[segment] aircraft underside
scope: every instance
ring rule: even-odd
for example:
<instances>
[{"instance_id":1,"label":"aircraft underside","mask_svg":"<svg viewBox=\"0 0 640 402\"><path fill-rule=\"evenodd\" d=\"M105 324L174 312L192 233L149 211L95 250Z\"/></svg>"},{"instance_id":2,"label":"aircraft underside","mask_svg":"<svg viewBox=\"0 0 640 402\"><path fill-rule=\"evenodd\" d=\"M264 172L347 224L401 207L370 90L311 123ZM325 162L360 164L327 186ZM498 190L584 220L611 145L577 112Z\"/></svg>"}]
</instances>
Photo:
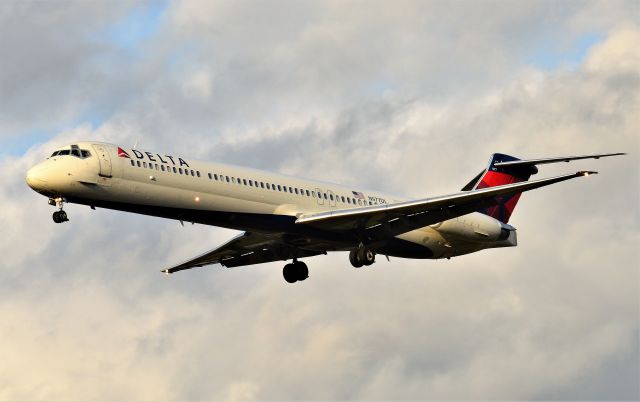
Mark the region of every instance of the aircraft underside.
<instances>
[{"instance_id":1,"label":"aircraft underside","mask_svg":"<svg viewBox=\"0 0 640 402\"><path fill-rule=\"evenodd\" d=\"M324 231L295 224L296 218L291 216L267 214L239 213L176 208L77 198L67 198L68 202L176 220L180 221L258 233L268 237L273 236L278 236L280 240L289 245L291 251L283 250L281 260L292 259L294 254L298 253L297 257L325 254L325 251L350 251L358 248L359 240L350 233ZM367 248L378 254L401 258L424 259L435 259L434 253L427 247L394 237L390 239L369 244ZM248 265L237 262L233 266Z\"/></svg>"}]
</instances>

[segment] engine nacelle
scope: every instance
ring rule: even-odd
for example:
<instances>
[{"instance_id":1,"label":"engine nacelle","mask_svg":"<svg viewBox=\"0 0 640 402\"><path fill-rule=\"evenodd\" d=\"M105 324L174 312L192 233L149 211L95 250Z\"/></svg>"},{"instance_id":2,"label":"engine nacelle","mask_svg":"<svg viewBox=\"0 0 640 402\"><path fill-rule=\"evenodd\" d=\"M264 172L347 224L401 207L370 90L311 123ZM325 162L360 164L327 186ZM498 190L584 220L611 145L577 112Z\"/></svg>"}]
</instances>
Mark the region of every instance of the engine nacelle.
<instances>
[{"instance_id":1,"label":"engine nacelle","mask_svg":"<svg viewBox=\"0 0 640 402\"><path fill-rule=\"evenodd\" d=\"M445 237L451 237L467 241L480 243L501 241L509 238L511 232L516 230L512 226L503 223L485 214L475 212L467 215L445 221L431 226L431 227L439 232Z\"/></svg>"}]
</instances>

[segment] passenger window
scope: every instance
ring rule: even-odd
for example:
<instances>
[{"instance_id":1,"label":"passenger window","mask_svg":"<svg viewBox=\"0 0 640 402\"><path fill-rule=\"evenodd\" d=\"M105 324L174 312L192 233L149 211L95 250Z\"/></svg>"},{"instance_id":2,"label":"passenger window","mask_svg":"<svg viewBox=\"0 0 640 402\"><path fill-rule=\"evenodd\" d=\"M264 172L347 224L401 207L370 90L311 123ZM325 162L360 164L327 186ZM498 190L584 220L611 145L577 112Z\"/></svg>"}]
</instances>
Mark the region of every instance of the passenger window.
<instances>
[{"instance_id":1,"label":"passenger window","mask_svg":"<svg viewBox=\"0 0 640 402\"><path fill-rule=\"evenodd\" d=\"M323 193L323 195L325 200L328 199L327 194L328 193Z\"/></svg>"},{"instance_id":2,"label":"passenger window","mask_svg":"<svg viewBox=\"0 0 640 402\"><path fill-rule=\"evenodd\" d=\"M310 196L310 194L308 190L304 190L306 191L306 196Z\"/></svg>"},{"instance_id":3,"label":"passenger window","mask_svg":"<svg viewBox=\"0 0 640 402\"><path fill-rule=\"evenodd\" d=\"M136 161L137 166L140 167L141 167L141 162L140 161Z\"/></svg>"},{"instance_id":4,"label":"passenger window","mask_svg":"<svg viewBox=\"0 0 640 402\"><path fill-rule=\"evenodd\" d=\"M218 180L218 175L216 174L214 174L214 179L217 180Z\"/></svg>"},{"instance_id":5,"label":"passenger window","mask_svg":"<svg viewBox=\"0 0 640 402\"><path fill-rule=\"evenodd\" d=\"M200 173L201 172L197 171L196 172L197 177L200 177Z\"/></svg>"},{"instance_id":6,"label":"passenger window","mask_svg":"<svg viewBox=\"0 0 640 402\"><path fill-rule=\"evenodd\" d=\"M343 196L341 196L341 199L342 203L345 203L345 197Z\"/></svg>"},{"instance_id":7,"label":"passenger window","mask_svg":"<svg viewBox=\"0 0 640 402\"><path fill-rule=\"evenodd\" d=\"M270 189L270 184L268 183L266 183L266 189Z\"/></svg>"},{"instance_id":8,"label":"passenger window","mask_svg":"<svg viewBox=\"0 0 640 402\"><path fill-rule=\"evenodd\" d=\"M330 194L330 200L332 200L333 202L334 198L333 194Z\"/></svg>"},{"instance_id":9,"label":"passenger window","mask_svg":"<svg viewBox=\"0 0 640 402\"><path fill-rule=\"evenodd\" d=\"M177 171L176 167L171 168L173 169L173 173L177 173Z\"/></svg>"},{"instance_id":10,"label":"passenger window","mask_svg":"<svg viewBox=\"0 0 640 402\"><path fill-rule=\"evenodd\" d=\"M247 180L246 179L242 179L244 185L246 186L247 184Z\"/></svg>"},{"instance_id":11,"label":"passenger window","mask_svg":"<svg viewBox=\"0 0 640 402\"><path fill-rule=\"evenodd\" d=\"M183 174L182 168L178 168L178 172L181 174Z\"/></svg>"},{"instance_id":12,"label":"passenger window","mask_svg":"<svg viewBox=\"0 0 640 402\"><path fill-rule=\"evenodd\" d=\"M359 205L362 205L362 200L359 199L358 202Z\"/></svg>"},{"instance_id":13,"label":"passenger window","mask_svg":"<svg viewBox=\"0 0 640 402\"><path fill-rule=\"evenodd\" d=\"M194 170L190 170L190 172L191 176L195 176L195 174Z\"/></svg>"},{"instance_id":14,"label":"passenger window","mask_svg":"<svg viewBox=\"0 0 640 402\"><path fill-rule=\"evenodd\" d=\"M277 187L278 191L282 191L281 186L282 185L277 185Z\"/></svg>"},{"instance_id":15,"label":"passenger window","mask_svg":"<svg viewBox=\"0 0 640 402\"><path fill-rule=\"evenodd\" d=\"M262 188L264 188L265 187L263 182L260 182L261 189Z\"/></svg>"},{"instance_id":16,"label":"passenger window","mask_svg":"<svg viewBox=\"0 0 640 402\"><path fill-rule=\"evenodd\" d=\"M147 163L145 162L143 162L143 167L146 168L147 168Z\"/></svg>"},{"instance_id":17,"label":"passenger window","mask_svg":"<svg viewBox=\"0 0 640 402\"><path fill-rule=\"evenodd\" d=\"M295 194L299 194L297 187L296 189L295 187Z\"/></svg>"},{"instance_id":18,"label":"passenger window","mask_svg":"<svg viewBox=\"0 0 640 402\"><path fill-rule=\"evenodd\" d=\"M210 173L208 173L208 177L211 181L212 177L212 174Z\"/></svg>"},{"instance_id":19,"label":"passenger window","mask_svg":"<svg viewBox=\"0 0 640 402\"><path fill-rule=\"evenodd\" d=\"M165 166L164 165L160 165L161 171L165 172L163 171L165 171Z\"/></svg>"},{"instance_id":20,"label":"passenger window","mask_svg":"<svg viewBox=\"0 0 640 402\"><path fill-rule=\"evenodd\" d=\"M315 191L312 191L312 197L315 198L316 198L316 194Z\"/></svg>"},{"instance_id":21,"label":"passenger window","mask_svg":"<svg viewBox=\"0 0 640 402\"><path fill-rule=\"evenodd\" d=\"M227 184L228 183L230 183L230 179L229 176L225 176Z\"/></svg>"},{"instance_id":22,"label":"passenger window","mask_svg":"<svg viewBox=\"0 0 640 402\"><path fill-rule=\"evenodd\" d=\"M134 166L135 166L135 162L132 160L130 160L131 165Z\"/></svg>"},{"instance_id":23,"label":"passenger window","mask_svg":"<svg viewBox=\"0 0 640 402\"><path fill-rule=\"evenodd\" d=\"M160 170L160 168L158 164L155 164L155 168L156 170Z\"/></svg>"}]
</instances>

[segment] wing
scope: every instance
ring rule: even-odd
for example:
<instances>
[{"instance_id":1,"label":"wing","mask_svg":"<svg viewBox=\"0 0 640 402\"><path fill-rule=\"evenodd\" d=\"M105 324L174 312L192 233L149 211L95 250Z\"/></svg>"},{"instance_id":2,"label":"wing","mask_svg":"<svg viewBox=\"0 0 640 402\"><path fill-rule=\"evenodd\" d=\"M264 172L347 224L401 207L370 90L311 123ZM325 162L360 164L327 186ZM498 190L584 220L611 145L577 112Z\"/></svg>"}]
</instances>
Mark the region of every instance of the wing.
<instances>
[{"instance_id":1,"label":"wing","mask_svg":"<svg viewBox=\"0 0 640 402\"><path fill-rule=\"evenodd\" d=\"M477 210L499 204L501 198L574 178L586 176L597 172L582 171L575 173L532 181L523 182L468 191L437 197L392 204L353 209L332 211L308 215L302 215L296 220L296 224L302 224L325 230L335 231L358 230L370 241L383 240L393 236L449 219L464 215Z\"/></svg>"},{"instance_id":2,"label":"wing","mask_svg":"<svg viewBox=\"0 0 640 402\"><path fill-rule=\"evenodd\" d=\"M301 249L292 247L285 242L282 236L278 234L268 235L248 232L244 232L217 248L199 256L169 268L162 270L163 273L169 274L179 271L218 263L226 267L235 267L288 259L305 257L322 254L326 252Z\"/></svg>"}]
</instances>

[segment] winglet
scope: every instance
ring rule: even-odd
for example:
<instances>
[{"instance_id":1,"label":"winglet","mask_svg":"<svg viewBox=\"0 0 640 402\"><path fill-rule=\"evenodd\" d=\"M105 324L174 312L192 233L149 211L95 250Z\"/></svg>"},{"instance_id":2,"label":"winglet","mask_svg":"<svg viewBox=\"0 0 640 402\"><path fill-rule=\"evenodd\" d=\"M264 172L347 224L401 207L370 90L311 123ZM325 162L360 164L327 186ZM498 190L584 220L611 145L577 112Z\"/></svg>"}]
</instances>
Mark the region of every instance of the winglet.
<instances>
[{"instance_id":1,"label":"winglet","mask_svg":"<svg viewBox=\"0 0 640 402\"><path fill-rule=\"evenodd\" d=\"M587 176L595 174L599 174L598 173L597 171L579 171L578 174L583 176Z\"/></svg>"}]
</instances>

